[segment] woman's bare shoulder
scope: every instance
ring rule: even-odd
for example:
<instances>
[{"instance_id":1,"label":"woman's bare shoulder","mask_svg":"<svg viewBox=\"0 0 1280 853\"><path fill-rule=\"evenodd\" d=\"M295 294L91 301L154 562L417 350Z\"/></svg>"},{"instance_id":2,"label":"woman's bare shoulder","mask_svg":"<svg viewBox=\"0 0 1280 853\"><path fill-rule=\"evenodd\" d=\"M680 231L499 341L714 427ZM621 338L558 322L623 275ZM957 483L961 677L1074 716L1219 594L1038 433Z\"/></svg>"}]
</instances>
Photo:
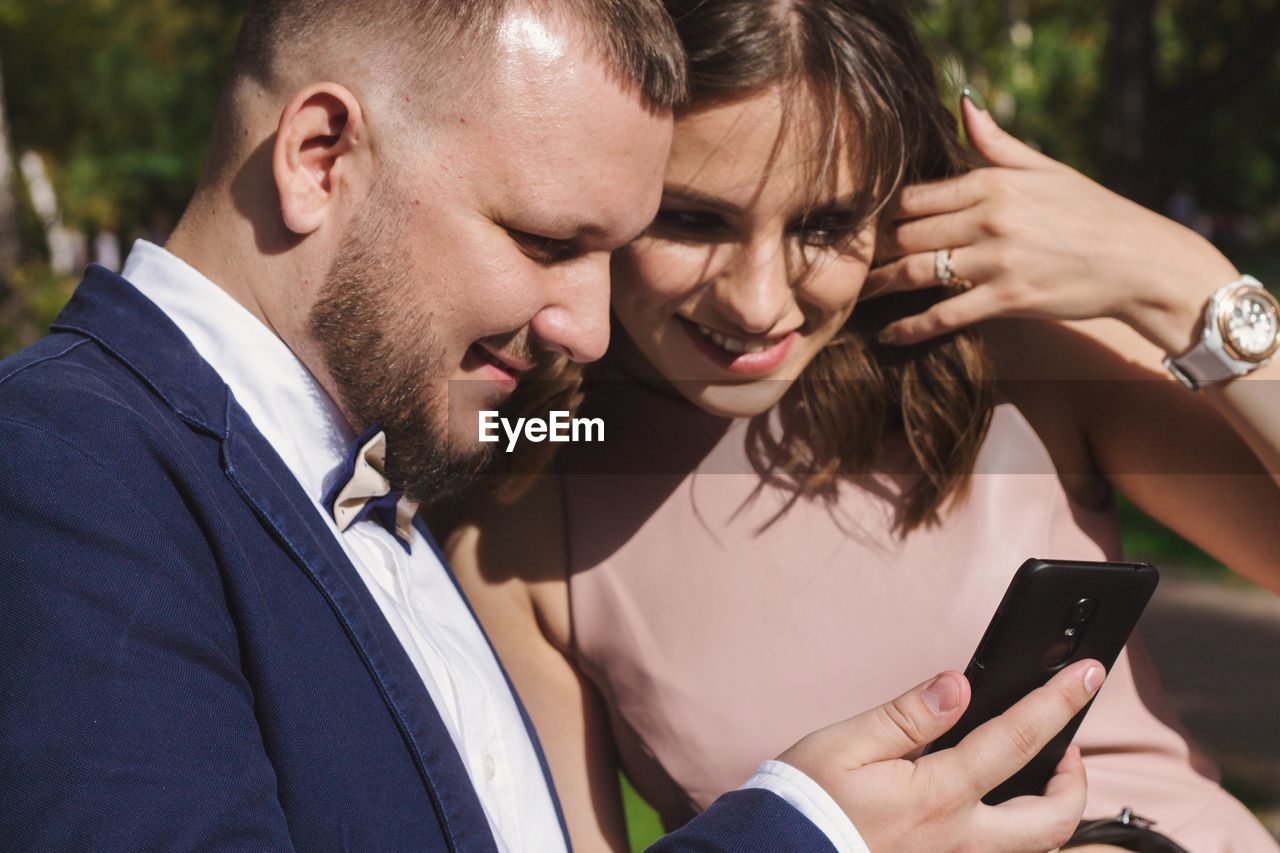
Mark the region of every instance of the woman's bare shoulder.
<instances>
[{"instance_id":1,"label":"woman's bare shoulder","mask_svg":"<svg viewBox=\"0 0 1280 853\"><path fill-rule=\"evenodd\" d=\"M569 617L563 506L559 478L550 474L538 478L534 485L513 501L500 500L478 490L431 513L430 523L460 584L484 621L486 612L512 615L514 611L529 616L550 642L562 651L568 651Z\"/></svg>"}]
</instances>

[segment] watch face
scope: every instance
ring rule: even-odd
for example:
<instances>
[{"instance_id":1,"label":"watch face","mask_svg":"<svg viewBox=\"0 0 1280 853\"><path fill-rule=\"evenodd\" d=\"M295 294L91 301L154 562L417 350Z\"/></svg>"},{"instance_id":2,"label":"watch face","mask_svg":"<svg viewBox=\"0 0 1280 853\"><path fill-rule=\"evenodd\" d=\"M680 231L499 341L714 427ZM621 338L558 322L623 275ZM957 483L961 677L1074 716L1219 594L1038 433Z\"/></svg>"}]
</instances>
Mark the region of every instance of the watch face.
<instances>
[{"instance_id":1,"label":"watch face","mask_svg":"<svg viewBox=\"0 0 1280 853\"><path fill-rule=\"evenodd\" d=\"M1260 361L1271 355L1277 347L1280 320L1277 315L1277 305L1274 299L1264 291L1252 289L1230 301L1221 317L1220 328L1224 342L1233 356L1246 361Z\"/></svg>"}]
</instances>

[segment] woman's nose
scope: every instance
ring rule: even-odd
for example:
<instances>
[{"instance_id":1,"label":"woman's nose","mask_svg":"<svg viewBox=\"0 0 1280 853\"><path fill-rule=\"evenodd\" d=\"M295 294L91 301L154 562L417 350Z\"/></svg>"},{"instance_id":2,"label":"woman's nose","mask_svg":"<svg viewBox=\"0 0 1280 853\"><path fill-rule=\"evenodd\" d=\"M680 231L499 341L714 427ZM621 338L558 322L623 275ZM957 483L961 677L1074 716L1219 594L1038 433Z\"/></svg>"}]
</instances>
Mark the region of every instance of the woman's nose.
<instances>
[{"instance_id":1,"label":"woman's nose","mask_svg":"<svg viewBox=\"0 0 1280 853\"><path fill-rule=\"evenodd\" d=\"M794 299L790 266L785 248L777 240L765 244L744 246L734 260L723 267L714 283L713 289L720 311L725 318L747 333L763 335L774 329L787 313Z\"/></svg>"}]
</instances>

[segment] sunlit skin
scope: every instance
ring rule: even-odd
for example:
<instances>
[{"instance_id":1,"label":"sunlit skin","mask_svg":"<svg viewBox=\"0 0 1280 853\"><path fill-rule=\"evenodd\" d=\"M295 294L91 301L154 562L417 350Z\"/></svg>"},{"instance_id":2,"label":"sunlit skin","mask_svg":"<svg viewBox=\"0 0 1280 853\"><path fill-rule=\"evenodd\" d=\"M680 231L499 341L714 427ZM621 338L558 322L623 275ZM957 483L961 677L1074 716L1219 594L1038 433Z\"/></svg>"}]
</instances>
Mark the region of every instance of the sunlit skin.
<instances>
[{"instance_id":1,"label":"sunlit skin","mask_svg":"<svg viewBox=\"0 0 1280 853\"><path fill-rule=\"evenodd\" d=\"M816 186L815 174L821 167L812 131L821 124L798 92L770 88L743 100L691 110L677 121L659 214L645 235L615 256L613 309L626 335L616 343L622 362L641 377L668 385L700 407L720 416L749 418L771 408L848 319L868 273L875 233L873 225L857 222L849 202L857 186L843 155L827 180Z\"/></svg>"},{"instance_id":2,"label":"sunlit skin","mask_svg":"<svg viewBox=\"0 0 1280 853\"><path fill-rule=\"evenodd\" d=\"M504 29L501 69L494 74L494 91L448 125L440 141L440 168L429 175L410 218L416 233L430 236L407 248L427 271L423 280L451 281L448 301L432 299L436 325L450 340L449 402L458 436L475 437L475 410L490 404L493 391L509 394L538 351L556 351L581 361L599 359L608 345L609 255L644 228L657 204L662 170L670 135L670 117L644 111L636 94L622 91L594 62L583 62L582 47L526 18Z\"/></svg>"},{"instance_id":3,"label":"sunlit skin","mask_svg":"<svg viewBox=\"0 0 1280 853\"><path fill-rule=\"evenodd\" d=\"M475 439L476 410L509 393L539 352L559 352L579 361L599 358L608 346L609 255L644 231L658 205L672 122L669 112L648 108L639 92L616 81L573 24L518 7L509 14L483 77L466 91L442 95L420 106L388 105L377 78L363 79L357 63L344 83L288 81L289 93L244 89L240 111L245 116L244 161L225 178L255 189L241 206L257 230L246 228L240 211L222 202L230 191L213 183L197 198L169 247L220 284L281 336L335 399L342 399L308 324L321 280L358 221L390 208L399 233L386 261L410 283L387 321L388 331L405 347L421 346L422 330L430 330L442 361L439 375L424 378L424 394L448 402L455 437ZM253 154L267 148L269 160Z\"/></svg>"}]
</instances>

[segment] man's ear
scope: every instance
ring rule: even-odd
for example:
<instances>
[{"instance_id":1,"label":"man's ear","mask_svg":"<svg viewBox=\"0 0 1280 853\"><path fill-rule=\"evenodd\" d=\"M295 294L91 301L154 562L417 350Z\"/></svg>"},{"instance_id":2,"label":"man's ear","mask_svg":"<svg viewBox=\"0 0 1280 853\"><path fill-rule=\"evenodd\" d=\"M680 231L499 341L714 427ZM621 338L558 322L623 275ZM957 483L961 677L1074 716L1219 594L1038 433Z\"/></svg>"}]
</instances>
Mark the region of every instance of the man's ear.
<instances>
[{"instance_id":1,"label":"man's ear","mask_svg":"<svg viewBox=\"0 0 1280 853\"><path fill-rule=\"evenodd\" d=\"M339 84L319 83L298 92L289 102L282 113L273 152L273 173L280 200L283 222L288 229L299 236L315 232L332 212L335 200L352 189L350 182L364 160L367 168L368 140L360 104L351 91Z\"/></svg>"}]
</instances>

